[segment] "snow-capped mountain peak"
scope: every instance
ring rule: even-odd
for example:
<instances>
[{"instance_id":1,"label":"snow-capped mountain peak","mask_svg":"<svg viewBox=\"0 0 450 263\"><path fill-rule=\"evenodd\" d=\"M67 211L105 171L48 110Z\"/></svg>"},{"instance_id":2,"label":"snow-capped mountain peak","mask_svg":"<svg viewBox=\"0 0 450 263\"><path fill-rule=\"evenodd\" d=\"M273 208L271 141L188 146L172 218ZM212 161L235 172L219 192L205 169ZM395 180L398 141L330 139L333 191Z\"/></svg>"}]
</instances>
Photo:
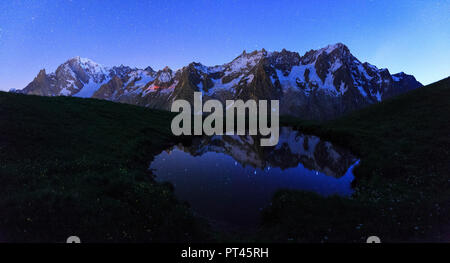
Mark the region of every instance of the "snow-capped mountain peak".
<instances>
[{"instance_id":1,"label":"snow-capped mountain peak","mask_svg":"<svg viewBox=\"0 0 450 263\"><path fill-rule=\"evenodd\" d=\"M167 66L165 68L157 73L157 80L161 83L167 83L171 81L173 77L173 73L171 69Z\"/></svg>"},{"instance_id":2,"label":"snow-capped mountain peak","mask_svg":"<svg viewBox=\"0 0 450 263\"><path fill-rule=\"evenodd\" d=\"M109 68L102 65L93 61L93 60L87 58L83 58L79 56L77 56L68 60L66 63L71 67L79 66L80 67L87 72L91 74L107 74L109 69Z\"/></svg>"},{"instance_id":3,"label":"snow-capped mountain peak","mask_svg":"<svg viewBox=\"0 0 450 263\"><path fill-rule=\"evenodd\" d=\"M259 61L268 53L264 50L258 51L254 51L250 53L246 53L244 49L243 53L233 60L233 61L229 63L224 65L225 69L226 69L225 72L230 74L238 72L247 71L248 71L252 68L259 63Z\"/></svg>"},{"instance_id":4,"label":"snow-capped mountain peak","mask_svg":"<svg viewBox=\"0 0 450 263\"><path fill-rule=\"evenodd\" d=\"M346 52L348 51L348 47L345 45L341 43L337 43L335 44L329 45L319 50L321 52L325 52L326 54L330 54L332 52L336 50L338 50L342 52Z\"/></svg>"},{"instance_id":5,"label":"snow-capped mountain peak","mask_svg":"<svg viewBox=\"0 0 450 263\"><path fill-rule=\"evenodd\" d=\"M341 43L337 43L315 50L310 50L302 56L298 53L286 50L268 52L264 49L251 52L243 52L229 63L215 66L206 66L200 63L193 63L175 71L167 67L156 72L150 67L139 69L122 66L108 68L87 58L75 57L60 65L54 73L47 74L43 69L38 75L21 93L51 96L74 96L99 98L162 109L170 109L172 101L176 99L192 100L193 91L201 91L207 99L212 98L224 101L228 99L279 99L281 114L288 114L307 119L329 119L421 86L413 77L402 72L393 75L386 69L380 69L366 62L362 63L352 55L348 47Z\"/></svg>"}]
</instances>

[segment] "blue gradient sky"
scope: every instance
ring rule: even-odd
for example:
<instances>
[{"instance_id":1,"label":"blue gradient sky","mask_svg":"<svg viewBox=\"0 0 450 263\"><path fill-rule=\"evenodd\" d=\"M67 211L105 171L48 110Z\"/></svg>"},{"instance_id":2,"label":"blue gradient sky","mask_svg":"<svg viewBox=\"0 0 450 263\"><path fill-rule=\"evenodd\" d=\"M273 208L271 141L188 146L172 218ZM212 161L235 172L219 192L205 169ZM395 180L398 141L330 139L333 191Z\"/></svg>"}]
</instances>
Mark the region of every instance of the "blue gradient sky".
<instances>
[{"instance_id":1,"label":"blue gradient sky","mask_svg":"<svg viewBox=\"0 0 450 263\"><path fill-rule=\"evenodd\" d=\"M122 64L139 67L151 66L155 69L160 69L167 65L175 69L194 61L209 65L221 64L230 61L244 50L265 49L271 51L284 48L304 54L307 50L322 47L332 43L341 42L347 45L356 57L380 67L388 67L392 74L401 71L414 75L425 85L450 75L450 0L423 1L407 0L383 1L346 0L332 1L205 1L179 1L59 0L0 1L0 91L12 88L22 88L34 78L40 69L44 68L48 71L54 71L59 64L74 56L88 57L101 64L110 66Z\"/></svg>"}]
</instances>

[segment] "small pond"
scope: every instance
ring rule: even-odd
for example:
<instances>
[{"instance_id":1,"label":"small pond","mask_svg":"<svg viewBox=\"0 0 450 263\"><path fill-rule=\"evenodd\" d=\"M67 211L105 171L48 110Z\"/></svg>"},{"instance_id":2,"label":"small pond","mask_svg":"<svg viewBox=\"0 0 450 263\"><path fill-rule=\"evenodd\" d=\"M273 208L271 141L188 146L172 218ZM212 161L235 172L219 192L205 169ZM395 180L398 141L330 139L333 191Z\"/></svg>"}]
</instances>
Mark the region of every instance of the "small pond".
<instances>
[{"instance_id":1,"label":"small pond","mask_svg":"<svg viewBox=\"0 0 450 263\"><path fill-rule=\"evenodd\" d=\"M275 147L263 147L259 146L260 139L255 136L218 136L194 138L189 146L178 145L164 151L155 157L150 166L158 182L171 182L174 186L176 196L181 200L188 202L194 211L201 215L219 222L241 226L256 225L259 221L260 211L269 204L274 193L280 189L295 189L315 192L324 196L333 195L350 196L352 192L351 183L353 179L352 169L357 163L357 159L346 150L335 146L314 136L306 135L287 127L281 127L279 142Z\"/></svg>"}]
</instances>

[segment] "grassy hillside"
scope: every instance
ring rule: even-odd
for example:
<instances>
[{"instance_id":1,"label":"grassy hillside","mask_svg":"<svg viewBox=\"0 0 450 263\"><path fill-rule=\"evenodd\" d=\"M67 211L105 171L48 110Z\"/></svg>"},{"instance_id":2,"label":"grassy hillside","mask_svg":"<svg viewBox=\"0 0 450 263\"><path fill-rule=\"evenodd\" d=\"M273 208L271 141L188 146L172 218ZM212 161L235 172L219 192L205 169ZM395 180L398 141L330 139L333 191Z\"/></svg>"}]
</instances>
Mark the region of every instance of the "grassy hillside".
<instances>
[{"instance_id":1,"label":"grassy hillside","mask_svg":"<svg viewBox=\"0 0 450 263\"><path fill-rule=\"evenodd\" d=\"M210 240L205 228L206 222L199 221L186 206L175 199L170 186L155 183L147 168L154 155L179 139L170 136L171 113L99 100L62 97L40 97L0 92L0 212L0 241L64 241L69 235L79 235L86 241L181 241ZM283 190L276 194L271 205L263 211L263 224L258 234L244 239L249 240L292 242L299 241L364 241L368 235L379 235L383 241L442 240L440 233L450 233L449 207L450 199L450 78L369 107L334 121L322 123L304 122L291 118L281 119L285 124L294 126L306 133L314 134L350 149L361 158L360 164L354 171L356 179L354 183L355 194L351 200L334 196L326 198L307 192Z\"/></svg>"},{"instance_id":2,"label":"grassy hillside","mask_svg":"<svg viewBox=\"0 0 450 263\"><path fill-rule=\"evenodd\" d=\"M294 191L281 191L275 196L273 205L265 211L266 230L271 231L280 241L290 239L310 239L321 241L325 236L327 240L354 240L371 234L382 236L386 240L406 241L415 240L441 240L446 238L439 233L450 233L450 223L448 209L450 197L450 77L438 82L371 106L339 119L324 123L304 122L285 117L282 122L296 127L306 133L311 133L349 148L361 158L360 165L354 169L355 178L354 185L356 192L352 200L345 200L337 197L323 198L310 194ZM307 225L314 225L315 231L305 230Z\"/></svg>"},{"instance_id":3,"label":"grassy hillside","mask_svg":"<svg viewBox=\"0 0 450 263\"><path fill-rule=\"evenodd\" d=\"M154 153L159 152L173 140L170 136L171 113L151 110L142 107L120 104L99 100L58 97L40 97L0 92L0 183L2 190L0 194L0 241L64 241L69 235L78 235L85 241L182 241L204 239L203 232L187 207L176 201L170 187L155 183L147 169Z\"/></svg>"}]
</instances>

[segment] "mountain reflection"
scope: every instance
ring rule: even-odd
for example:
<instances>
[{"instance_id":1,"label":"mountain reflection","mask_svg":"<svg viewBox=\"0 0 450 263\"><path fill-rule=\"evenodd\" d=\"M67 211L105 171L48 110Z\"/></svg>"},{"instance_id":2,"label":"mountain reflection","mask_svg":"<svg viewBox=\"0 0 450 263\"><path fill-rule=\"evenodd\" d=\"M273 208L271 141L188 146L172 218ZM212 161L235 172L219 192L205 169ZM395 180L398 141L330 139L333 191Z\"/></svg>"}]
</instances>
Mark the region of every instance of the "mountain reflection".
<instances>
[{"instance_id":1,"label":"mountain reflection","mask_svg":"<svg viewBox=\"0 0 450 263\"><path fill-rule=\"evenodd\" d=\"M290 168L296 167L301 163L306 169L317 171L332 177L339 178L343 176L356 159L350 152L344 149L333 145L329 142L321 140L319 137L310 135L303 134L289 127L281 127L280 132L279 143L273 147L263 147L259 146L260 138L257 136L244 135L246 136L230 135L204 137L198 138L194 138L189 146L183 145L176 146L176 148L195 156L200 156L208 152L222 153L230 156L236 161L244 167L249 166L263 170L272 167L277 167L283 170Z\"/></svg>"},{"instance_id":2,"label":"mountain reflection","mask_svg":"<svg viewBox=\"0 0 450 263\"><path fill-rule=\"evenodd\" d=\"M356 159L347 151L322 140L315 136L305 135L289 128L280 128L280 142L274 147L259 147L260 138L256 136L227 136L197 137L192 139L188 145L178 145L166 150L155 156L149 167L154 175L156 180L162 182L169 182L173 185L176 196L181 200L188 202L196 212L208 218L228 224L246 226L252 225L258 222L261 210L269 204L275 192L281 189L292 189L313 192L325 196L333 195L350 196L353 192L351 185L353 178L352 169L357 164Z\"/></svg>"}]
</instances>

